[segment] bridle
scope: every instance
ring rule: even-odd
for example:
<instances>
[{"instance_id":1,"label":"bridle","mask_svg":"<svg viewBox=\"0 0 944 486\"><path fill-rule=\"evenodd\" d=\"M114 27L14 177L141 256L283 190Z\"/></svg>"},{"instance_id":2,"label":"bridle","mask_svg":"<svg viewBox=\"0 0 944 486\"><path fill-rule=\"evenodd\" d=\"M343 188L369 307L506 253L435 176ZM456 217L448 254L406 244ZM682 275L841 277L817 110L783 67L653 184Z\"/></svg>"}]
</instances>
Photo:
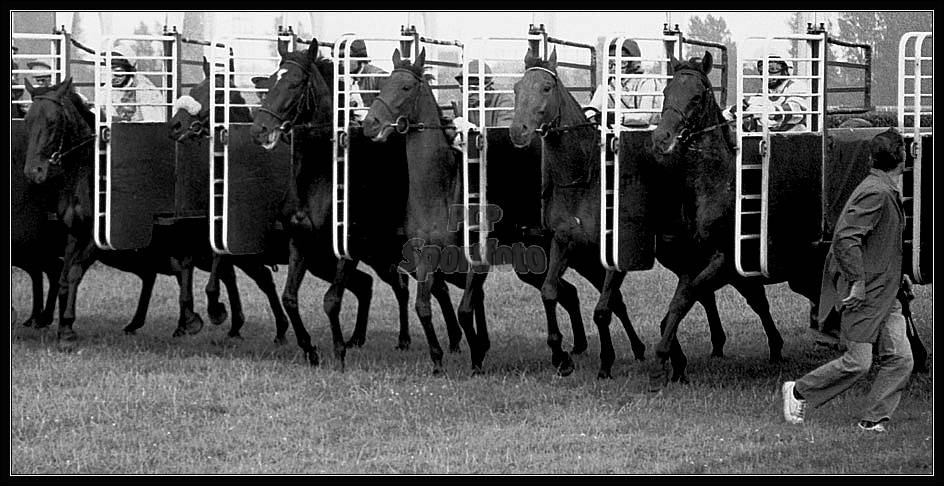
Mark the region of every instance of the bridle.
<instances>
[{"instance_id":1,"label":"bridle","mask_svg":"<svg viewBox=\"0 0 944 486\"><path fill-rule=\"evenodd\" d=\"M286 109L287 115L282 115L267 108L264 105L258 108L259 111L267 114L279 122L279 126L276 129L282 132L283 137L288 134L295 128L320 128L326 132L330 131L330 127L317 124L310 122L299 122L302 117L310 112L312 103L315 96L315 89L313 84L312 71L307 67L293 60L283 60L282 64L291 64L296 66L304 72L306 77L306 84L300 96L296 97L294 102ZM294 112L294 116L289 119L289 114Z\"/></svg>"},{"instance_id":2,"label":"bridle","mask_svg":"<svg viewBox=\"0 0 944 486\"><path fill-rule=\"evenodd\" d=\"M63 133L60 137L58 149L49 157L49 164L53 166L60 166L62 158L93 141L96 139L96 135L92 134L86 137L81 141L67 150L63 151L66 136L64 130ZM64 106L61 100L45 95L40 95L33 98L35 104L35 100L46 100L54 103L63 108L59 115L59 119L65 116L64 111Z\"/></svg>"},{"instance_id":3,"label":"bridle","mask_svg":"<svg viewBox=\"0 0 944 486\"><path fill-rule=\"evenodd\" d=\"M546 122L534 130L543 138L547 138L549 135L562 133L579 128L588 127L598 127L600 123L594 122L587 122L570 125L561 126L563 99L561 83L557 75L554 71L537 66L526 69L525 73L536 70L545 72L553 77L556 85L555 88L557 100L557 112L554 118L550 122Z\"/></svg>"},{"instance_id":4,"label":"bridle","mask_svg":"<svg viewBox=\"0 0 944 486\"><path fill-rule=\"evenodd\" d=\"M397 117L394 122L386 126L394 128L398 134L405 135L411 131L423 132L428 129L439 129L456 128L452 125L428 125L424 122L414 122L409 119L416 111L420 96L418 92L413 99L413 105L407 115L401 115ZM423 86L428 90L431 90L426 80L409 69L403 68L395 68L391 74L399 72L407 73L413 77ZM390 104L379 95L375 98L387 111L392 118L395 113Z\"/></svg>"},{"instance_id":5,"label":"bridle","mask_svg":"<svg viewBox=\"0 0 944 486\"><path fill-rule=\"evenodd\" d=\"M721 127L733 124L734 122L724 121L699 128L692 128L699 120L694 120L694 116L688 116L681 110L675 106L666 104L663 112L670 111L677 112L682 119L681 127L675 137L677 146L688 148L690 143L697 137ZM676 72L677 75L697 76L702 81L705 88L702 93L704 102L709 102L713 101L713 94L709 83L706 76L702 73L698 71L686 70Z\"/></svg>"}]
</instances>

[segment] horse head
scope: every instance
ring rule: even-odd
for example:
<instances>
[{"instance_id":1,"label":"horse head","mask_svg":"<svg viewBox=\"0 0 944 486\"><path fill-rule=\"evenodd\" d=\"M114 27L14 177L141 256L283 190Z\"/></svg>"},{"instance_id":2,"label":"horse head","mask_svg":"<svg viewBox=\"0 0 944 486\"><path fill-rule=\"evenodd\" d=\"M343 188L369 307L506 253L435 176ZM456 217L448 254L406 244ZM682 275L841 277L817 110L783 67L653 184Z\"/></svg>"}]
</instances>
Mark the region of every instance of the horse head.
<instances>
[{"instance_id":1,"label":"horse head","mask_svg":"<svg viewBox=\"0 0 944 486\"><path fill-rule=\"evenodd\" d=\"M269 78L270 87L259 109L254 113L252 126L250 132L254 142L267 150L271 150L284 134L290 133L292 126L301 123L328 123L331 115L331 86L327 80L332 79L333 64L319 55L317 39L312 39L311 47L305 51L289 52L280 44L278 50L281 60L278 70Z\"/></svg>"},{"instance_id":2,"label":"horse head","mask_svg":"<svg viewBox=\"0 0 944 486\"><path fill-rule=\"evenodd\" d=\"M526 69L522 78L514 84L515 100L515 109L513 122L509 128L509 135L512 143L520 149L529 145L535 133L560 121L560 116L564 101L563 93L564 87L559 81L556 70L557 66L556 47L552 52L547 61L542 60L529 49L524 60Z\"/></svg>"},{"instance_id":3,"label":"horse head","mask_svg":"<svg viewBox=\"0 0 944 486\"><path fill-rule=\"evenodd\" d=\"M417 120L425 116L420 111L425 107L419 103L423 92L432 97L431 90L423 75L426 54L424 47L413 63L401 58L399 49L394 50L392 58L394 69L382 86L380 92L371 106L363 124L365 136L370 137L377 142L385 141L394 130L404 134L413 126L417 126ZM434 122L427 124L435 126L438 122L438 111Z\"/></svg>"},{"instance_id":4,"label":"horse head","mask_svg":"<svg viewBox=\"0 0 944 486\"><path fill-rule=\"evenodd\" d=\"M204 56L203 61L204 80L192 88L188 95L182 96L175 101L173 109L174 115L168 123L170 130L169 137L179 142L185 142L195 139L209 136L210 100L210 88L209 84L210 68L209 63ZM239 122L252 121L248 110L245 106L245 100L237 90L230 90L229 95L231 107L230 113L231 121ZM216 94L217 118L220 122L223 118L222 104L224 93L219 89ZM217 74L214 79L218 88L223 86L226 77L222 74ZM230 72L234 71L233 59L230 57ZM230 87L236 86L232 76L230 76Z\"/></svg>"},{"instance_id":5,"label":"horse head","mask_svg":"<svg viewBox=\"0 0 944 486\"><path fill-rule=\"evenodd\" d=\"M696 137L726 124L712 92L712 87L707 75L712 67L712 55L707 50L702 59L694 58L688 61L681 61L671 58L672 77L664 89L664 100L661 121L652 134L653 151L657 160L676 155L685 150Z\"/></svg>"},{"instance_id":6,"label":"horse head","mask_svg":"<svg viewBox=\"0 0 944 486\"><path fill-rule=\"evenodd\" d=\"M87 146L95 139L92 120L94 116L77 93L72 89L72 77L52 87L34 87L29 80L25 80L26 90L30 93L33 102L25 118L28 137L28 143L25 160L24 173L27 179L36 184L40 184L60 174L69 168L62 164L68 154Z\"/></svg>"}]
</instances>

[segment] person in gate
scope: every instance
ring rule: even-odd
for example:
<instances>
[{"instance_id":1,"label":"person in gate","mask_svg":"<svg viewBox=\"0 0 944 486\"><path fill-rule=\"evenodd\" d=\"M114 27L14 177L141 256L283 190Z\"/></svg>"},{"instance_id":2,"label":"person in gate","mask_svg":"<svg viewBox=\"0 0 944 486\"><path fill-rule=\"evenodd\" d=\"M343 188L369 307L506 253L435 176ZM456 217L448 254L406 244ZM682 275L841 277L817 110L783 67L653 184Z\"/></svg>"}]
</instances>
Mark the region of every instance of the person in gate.
<instances>
[{"instance_id":1,"label":"person in gate","mask_svg":"<svg viewBox=\"0 0 944 486\"><path fill-rule=\"evenodd\" d=\"M22 84L18 75L14 71L19 69L19 65L11 55L11 102L29 99L26 90L22 88L14 87L15 85ZM26 105L18 103L11 103L11 118L24 118L27 110ZM14 46L11 46L12 54L18 54L18 47Z\"/></svg>"},{"instance_id":2,"label":"person in gate","mask_svg":"<svg viewBox=\"0 0 944 486\"><path fill-rule=\"evenodd\" d=\"M782 386L783 416L789 424L803 423L806 409L820 406L846 390L869 372L873 360L873 347L878 356L878 370L872 381L858 428L869 431L884 432L888 421L898 405L914 364L901 304L897 297L899 290L910 293L911 282L902 272L903 233L905 228L903 205L896 179L903 173L906 155L903 137L893 128L875 136L870 143L871 171L849 197L836 225L831 246L824 266L819 311L821 322L832 309L839 309L842 340L847 348L844 354L794 381L786 381Z\"/></svg>"},{"instance_id":3,"label":"person in gate","mask_svg":"<svg viewBox=\"0 0 944 486\"><path fill-rule=\"evenodd\" d=\"M467 129L476 130L483 126L483 122L479 109L480 104L479 93L479 83L483 77L485 94L484 107L488 109L484 114L484 126L488 128L506 128L511 125L514 118L514 99L510 93L495 93L493 76L486 76L493 73L490 66L482 60L481 64L483 76L479 76L479 70L480 60L471 60L468 65L470 76L468 81L470 92L468 97L469 101L469 115L468 119L462 116L463 111L461 102L462 96L463 75L461 71L455 78L460 88L460 101L454 107L455 117L452 122L458 132L463 132ZM490 109L491 108L504 108L502 109Z\"/></svg>"},{"instance_id":4,"label":"person in gate","mask_svg":"<svg viewBox=\"0 0 944 486\"><path fill-rule=\"evenodd\" d=\"M808 116L805 112L809 110L809 99L810 87L806 80L791 78L791 65L786 61L790 56L782 45L774 45L767 54L768 64L767 72L770 77L767 84L769 96L765 97L761 95L748 97L742 101L742 110L759 111L769 107L769 130L775 132L806 131ZM762 130L759 113L744 118L744 131L755 132ZM736 105L732 105L723 111L726 121L735 121ZM763 60L757 60L756 65L757 74L763 74ZM761 57L763 53L756 57Z\"/></svg>"},{"instance_id":5,"label":"person in gate","mask_svg":"<svg viewBox=\"0 0 944 486\"><path fill-rule=\"evenodd\" d=\"M369 59L357 59L361 58L367 58L368 54L365 42L359 38L351 41L350 50L351 59L346 63L341 63L342 70L348 70L354 77L352 89L354 92L351 97L349 106L355 107L353 114L354 121L361 122L368 112L371 105L378 94L389 73L383 69L371 64ZM341 58L345 57L345 43L342 43L337 54ZM374 92L358 92L358 90Z\"/></svg>"},{"instance_id":6,"label":"person in gate","mask_svg":"<svg viewBox=\"0 0 944 486\"><path fill-rule=\"evenodd\" d=\"M621 96L622 110L644 110L646 111L623 112L621 122L622 126L641 128L653 127L661 122L662 100L661 93L666 83L660 79L638 77L622 78L621 83L623 92L642 92L654 94ZM640 60L628 60L627 57L641 57L641 50L634 40L626 39L621 48L621 55L623 59L620 67L622 74L633 75L646 74ZM604 85L598 85L595 90L588 106L596 109L601 113L607 113L607 109L612 110L615 106L615 96L611 93L608 97ZM609 76L608 81L610 91L616 91L616 76ZM615 42L609 45L609 55L616 56L616 46ZM608 72L615 72L615 61L611 59ZM613 124L612 115L608 114L607 119L608 126ZM587 118L594 119L597 115L591 111Z\"/></svg>"},{"instance_id":7,"label":"person in gate","mask_svg":"<svg viewBox=\"0 0 944 486\"><path fill-rule=\"evenodd\" d=\"M118 46L112 52L111 68L114 72L111 81L113 111L111 115L121 121L152 122L162 122L166 121L167 112L165 95L144 75L138 73L135 65L129 59L134 57L134 52L127 46Z\"/></svg>"}]
</instances>

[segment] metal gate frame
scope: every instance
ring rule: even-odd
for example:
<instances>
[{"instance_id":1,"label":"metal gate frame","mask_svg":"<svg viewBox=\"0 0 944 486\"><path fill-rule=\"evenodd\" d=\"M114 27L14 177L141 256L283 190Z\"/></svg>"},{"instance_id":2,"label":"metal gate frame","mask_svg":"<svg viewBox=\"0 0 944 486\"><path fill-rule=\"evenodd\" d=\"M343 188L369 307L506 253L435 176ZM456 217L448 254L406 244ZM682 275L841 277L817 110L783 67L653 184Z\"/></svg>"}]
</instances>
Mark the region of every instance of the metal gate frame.
<instances>
[{"instance_id":1,"label":"metal gate frame","mask_svg":"<svg viewBox=\"0 0 944 486\"><path fill-rule=\"evenodd\" d=\"M921 205L922 199L922 164L923 148L922 137L933 136L933 91L925 92L922 88L922 79L933 79L932 75L923 74L922 65L924 61L929 61L933 64L933 56L922 56L924 42L932 38L932 32L908 32L902 36L899 43L897 113L899 131L911 140L909 151L913 157L911 198L912 206L912 232L910 241L912 249L911 271L915 282L919 284L932 283L924 279L920 268L922 217ZM921 117L925 114L932 115L932 126L922 126ZM923 111L922 99L931 99L931 111ZM906 83L910 78L912 89L908 91ZM911 119L912 128L906 127L907 118ZM902 183L903 177L899 184L904 193L907 189ZM910 97L910 111L906 111L908 107Z\"/></svg>"},{"instance_id":2,"label":"metal gate frame","mask_svg":"<svg viewBox=\"0 0 944 486\"><path fill-rule=\"evenodd\" d=\"M761 111L754 110L744 111L740 109L736 110L737 147L736 166L735 239L735 265L738 273L745 277L758 276L770 277L768 261L768 206L770 149L769 106ZM821 134L823 147L821 151L825 156L825 43L827 36L825 32L810 33L746 38L738 50L737 73L737 99L739 103L749 95L769 96L768 81L771 77L767 71L769 60L767 56L760 57L746 54L751 50L746 46L763 42L763 52L770 52L770 44L775 41L806 41L810 48L810 57L783 58L787 61L800 61L809 63L810 75L790 75L789 79L810 79L811 93L806 94L816 105L815 109L791 113L808 115L810 120L804 132ZM746 164L743 158L743 143L745 138L760 138L761 164ZM759 240L759 268L749 268L745 263L745 241ZM744 181L749 171L761 171L761 189L759 194L745 192ZM743 132L744 115L760 115L762 132ZM761 79L761 93L744 93L744 79ZM753 67L755 61L763 61L763 74L744 75L744 65L749 61ZM759 233L745 233L745 216L754 221L759 220ZM746 210L743 203L747 200L760 200L760 210ZM822 195L826 191L821 187ZM822 164L826 163L824 155Z\"/></svg>"},{"instance_id":3,"label":"metal gate frame","mask_svg":"<svg viewBox=\"0 0 944 486\"><path fill-rule=\"evenodd\" d=\"M116 249L111 242L112 231L111 210L112 205L113 167L111 137L112 111L115 105L112 96L111 76L116 72L111 68L112 50L116 41L161 41L166 49L163 56L134 56L134 60L164 60L165 70L159 71L136 71L137 74L167 76L164 86L154 88L167 93L165 102L159 105L167 107L169 120L175 96L179 93L180 76L177 70L179 54L177 35L167 32L165 27L164 33L157 35L142 35L108 36L103 39L101 54L104 64L97 66L94 72L95 98L98 102L95 111L95 131L99 138L99 142L95 144L94 191L93 209L95 216L93 223L93 238L98 248L112 250ZM134 103L133 106L156 106L148 103ZM118 90L136 90L140 88L118 88ZM104 106L104 118L101 114ZM170 53L165 52L170 46ZM102 76L108 76L104 81Z\"/></svg>"}]
</instances>

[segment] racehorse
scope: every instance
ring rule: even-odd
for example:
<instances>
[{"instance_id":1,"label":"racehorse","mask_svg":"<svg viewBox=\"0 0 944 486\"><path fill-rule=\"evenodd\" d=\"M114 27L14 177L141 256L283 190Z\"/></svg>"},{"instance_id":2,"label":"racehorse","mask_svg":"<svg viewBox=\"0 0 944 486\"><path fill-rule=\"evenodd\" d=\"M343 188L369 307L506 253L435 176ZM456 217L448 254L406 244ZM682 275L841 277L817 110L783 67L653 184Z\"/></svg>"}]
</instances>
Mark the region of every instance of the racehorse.
<instances>
[{"instance_id":1,"label":"racehorse","mask_svg":"<svg viewBox=\"0 0 944 486\"><path fill-rule=\"evenodd\" d=\"M125 331L131 333L143 325L156 274L174 275L180 285L180 315L174 335L194 334L202 330L203 322L199 315L193 312L193 297L188 291L193 271L186 255L168 257L167 250L174 237L162 230L156 230L153 243L142 251L99 251L92 238L93 206L93 144L97 139L94 132L94 115L73 89L71 77L61 83L47 88L34 88L27 79L26 86L32 97L33 103L25 119L28 135L28 142L23 174L34 184L45 184L58 190L58 217L68 232L59 284L59 323L57 335L60 347L67 349L74 345L78 337L73 328L78 287L87 269L97 260L115 268L136 274L142 281L142 288L135 314Z\"/></svg>"},{"instance_id":2,"label":"racehorse","mask_svg":"<svg viewBox=\"0 0 944 486\"><path fill-rule=\"evenodd\" d=\"M457 156L443 130L451 127L442 123L442 115L426 79L422 76L425 59L425 48L413 63L402 60L398 49L393 55L394 69L365 119L365 134L379 141L385 140L394 130L405 133L410 180L410 203L407 222L407 230L415 250L431 246L449 246L458 243L456 230L450 229L449 210L460 206L461 182ZM565 282L566 297L560 303L570 315L574 333L574 352L579 353L587 348L576 290L571 284ZM472 271L466 274L466 295L473 294L474 306L485 305L481 287L486 275L481 269L470 265ZM475 333L480 342L478 352L472 351L473 370L479 369L488 346L485 322L477 319ZM441 277L420 258L416 269L418 281L422 283L428 278L435 280ZM516 275L523 281L537 288L543 280L540 274L516 271ZM422 287L418 287L417 310L422 322L428 311L428 298L424 300ZM557 367L560 373L565 376L573 371L573 362ZM548 313L549 326L557 327L553 306ZM639 358L645 346L639 341ZM447 278L462 274L445 272Z\"/></svg>"},{"instance_id":3,"label":"racehorse","mask_svg":"<svg viewBox=\"0 0 944 486\"><path fill-rule=\"evenodd\" d=\"M541 296L549 303L557 298L557 280L568 266L589 272L599 268L599 262L587 255L597 255L599 240L599 132L594 124L588 122L582 109L557 76L556 49L545 62L529 51L525 57L525 74L515 86L516 98L516 113L510 132L513 143L520 147L527 146L538 131L543 135L547 178L551 182L545 210L545 222L554 233L547 276ZM593 316L601 334L601 360L605 351L608 360L612 361L613 352L608 329L611 313L623 307L621 299L614 299L626 272L608 271L602 283L596 283L601 295ZM768 336L771 361L780 361L782 340L774 325L762 287L758 289L737 285L738 290L761 319ZM682 263L692 250L676 238L666 237L657 246L657 257L664 266L678 275ZM713 355L722 355L724 336L713 292L703 292L696 297L706 310L713 341ZM676 221L674 214L668 214L668 219Z\"/></svg>"},{"instance_id":4,"label":"racehorse","mask_svg":"<svg viewBox=\"0 0 944 486\"><path fill-rule=\"evenodd\" d=\"M278 50L281 60L278 71L269 78L270 88L260 108L255 113L251 132L257 144L270 149L291 132L293 145L293 180L284 203L282 216L289 234L289 269L282 300L301 348L312 365L318 365L317 348L312 344L298 310L298 292L306 271L332 284L324 295L324 308L331 324L335 356L342 368L347 348L364 345L373 281L370 275L356 268L358 261L335 258L331 245L331 193L334 189L332 178L332 93L333 63L320 56L316 47L301 51L289 52L280 45ZM363 207L351 207L351 214L365 217L356 224L368 238L353 241L351 251L371 266L380 278L390 286L398 302L400 328L397 349L408 349L411 342L408 329L409 318L407 310L409 295L407 276L396 269L405 239L399 230L405 202L398 204L395 200L404 198L405 171L401 172L402 183L398 183L396 158L384 152L384 147L354 138L351 146L361 148L363 158L386 159L387 163L362 174L362 184L372 185L372 199L363 201ZM432 290L439 303L451 337L450 349L457 352L461 331L445 285L438 285ZM346 343L342 337L339 317L344 289L350 289L359 302L353 335Z\"/></svg>"},{"instance_id":5,"label":"racehorse","mask_svg":"<svg viewBox=\"0 0 944 486\"><path fill-rule=\"evenodd\" d=\"M673 381L685 381L685 358L676 336L678 326L695 301L695 296L714 291L730 283L746 297L754 310L760 314L770 341L773 324L767 322L769 312L763 289L763 284L774 283L766 279L746 278L738 274L734 264L735 150L730 143L730 129L711 93L711 84L707 76L712 66L712 55L707 51L703 58L686 61L671 60L672 76L664 90L665 98L661 122L652 135L654 157L664 171L661 179L673 194L682 195L674 210L681 206L682 222L674 222L680 229L674 236L678 245L685 250L657 244L657 255L661 260L670 261L680 279L667 313L660 323L662 338L655 351L660 361L650 374L650 388L655 391L664 387L670 376ZM814 302L818 301L819 283L825 252L815 247L805 261L810 265L801 265L789 280L790 288ZM671 358L671 368L666 364Z\"/></svg>"},{"instance_id":6,"label":"racehorse","mask_svg":"<svg viewBox=\"0 0 944 486\"><path fill-rule=\"evenodd\" d=\"M219 302L219 280L224 280L233 312L229 337L239 337L239 331L245 321L233 266L240 268L251 278L266 296L276 321L276 343L283 344L288 326L288 320L282 307L270 270L265 266L261 256L253 255L213 255L208 242L194 262L198 268L211 273L206 288L208 304L208 313L213 324L220 324L226 319L226 306ZM210 67L205 57L203 61L204 80L192 87L189 93L174 102L174 116L169 121L170 137L180 143L190 143L210 137L209 118L210 101L209 83ZM230 120L234 122L252 122L252 117L244 99L238 91L234 90L230 92ZM223 93L219 91L216 95L217 106L222 106ZM218 108L217 119L223 120L223 108ZM197 176L195 183L202 183L206 188L206 181ZM221 86L224 81L222 75L217 75L217 81ZM232 76L229 84L235 86Z\"/></svg>"}]
</instances>

